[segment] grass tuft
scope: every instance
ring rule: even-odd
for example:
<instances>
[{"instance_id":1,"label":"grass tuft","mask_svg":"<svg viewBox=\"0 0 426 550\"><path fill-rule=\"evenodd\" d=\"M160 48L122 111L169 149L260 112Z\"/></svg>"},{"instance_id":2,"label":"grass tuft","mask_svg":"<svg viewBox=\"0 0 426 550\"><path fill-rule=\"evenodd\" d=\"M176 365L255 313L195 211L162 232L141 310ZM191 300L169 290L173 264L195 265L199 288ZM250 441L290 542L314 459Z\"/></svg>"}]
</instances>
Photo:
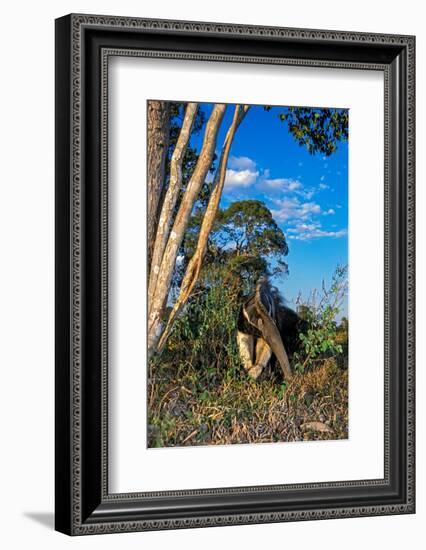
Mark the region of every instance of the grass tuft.
<instances>
[{"instance_id":1,"label":"grass tuft","mask_svg":"<svg viewBox=\"0 0 426 550\"><path fill-rule=\"evenodd\" d=\"M337 366L335 359L331 357L314 369L303 374L298 374L287 384L279 384L275 378L256 383L247 378L242 368L235 372L219 369L201 371L188 364L180 367L177 376L173 366L165 364L157 365L155 377L150 378L148 387L149 405L148 447L163 447L257 443L267 443L281 441L327 440L348 438L348 371Z\"/></svg>"},{"instance_id":2,"label":"grass tuft","mask_svg":"<svg viewBox=\"0 0 426 550\"><path fill-rule=\"evenodd\" d=\"M330 307L325 303L325 315L321 316L322 323L316 324L312 339L305 339L306 355L297 358L303 365L301 372L297 372L288 383L283 383L279 372L271 372L261 382L250 380L242 367L236 343L236 324L241 298L231 286L219 278L210 280L210 285L194 294L188 303L182 316L177 319L172 333L162 354L150 361L148 381L148 447L159 447L261 443L296 441L344 439L348 437L348 382L347 357L347 331L340 333L335 331L329 317ZM321 354L320 349L322 341L331 342L326 354ZM296 357L291 360L296 364Z\"/></svg>"}]
</instances>

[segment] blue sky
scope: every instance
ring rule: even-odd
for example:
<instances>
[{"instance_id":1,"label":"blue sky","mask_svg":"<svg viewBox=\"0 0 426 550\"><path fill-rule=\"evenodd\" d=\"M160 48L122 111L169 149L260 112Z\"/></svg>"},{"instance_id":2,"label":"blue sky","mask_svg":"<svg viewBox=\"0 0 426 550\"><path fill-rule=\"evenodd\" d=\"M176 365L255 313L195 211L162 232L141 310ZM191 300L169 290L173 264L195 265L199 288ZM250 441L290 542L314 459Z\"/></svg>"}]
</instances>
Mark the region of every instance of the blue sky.
<instances>
[{"instance_id":1,"label":"blue sky","mask_svg":"<svg viewBox=\"0 0 426 550\"><path fill-rule=\"evenodd\" d=\"M236 200L255 199L263 201L273 214L274 218L285 234L289 247L289 252L286 258L290 274L273 280L291 307L300 291L305 299L313 289L320 289L323 281L329 282L337 263L345 266L348 262L348 143L339 143L336 152L327 157L320 153L312 155L303 147L299 145L287 130L287 123L279 120L278 114L283 111L283 107L274 107L269 111L265 111L262 106L252 106L238 130L233 142L221 204L221 208ZM232 118L233 106L229 104L218 136L217 147L218 155ZM197 136L191 141L194 146L199 147L203 136ZM202 104L202 108L209 116L212 105ZM347 302L343 307L342 315L347 315Z\"/></svg>"}]
</instances>

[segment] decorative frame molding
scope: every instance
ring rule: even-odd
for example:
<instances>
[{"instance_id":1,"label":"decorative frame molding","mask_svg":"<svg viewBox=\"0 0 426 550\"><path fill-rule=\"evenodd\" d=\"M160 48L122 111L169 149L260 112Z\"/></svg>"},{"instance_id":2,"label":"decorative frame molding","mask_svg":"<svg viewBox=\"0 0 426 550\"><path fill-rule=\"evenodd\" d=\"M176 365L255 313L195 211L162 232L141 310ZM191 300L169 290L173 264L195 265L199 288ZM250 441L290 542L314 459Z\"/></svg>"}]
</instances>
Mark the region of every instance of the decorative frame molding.
<instances>
[{"instance_id":1,"label":"decorative frame molding","mask_svg":"<svg viewBox=\"0 0 426 550\"><path fill-rule=\"evenodd\" d=\"M415 37L360 33L85 15L70 15L56 20L56 425L56 529L74 535L255 523L410 513L414 513L414 388L414 291L415 51ZM108 193L107 148L108 98L108 58L115 55L251 63L264 63L383 71L385 80L385 385L385 474L383 479L341 482L121 494L108 494L107 442L108 368L107 338L108 293L107 208ZM177 507L177 498L186 505Z\"/></svg>"}]
</instances>

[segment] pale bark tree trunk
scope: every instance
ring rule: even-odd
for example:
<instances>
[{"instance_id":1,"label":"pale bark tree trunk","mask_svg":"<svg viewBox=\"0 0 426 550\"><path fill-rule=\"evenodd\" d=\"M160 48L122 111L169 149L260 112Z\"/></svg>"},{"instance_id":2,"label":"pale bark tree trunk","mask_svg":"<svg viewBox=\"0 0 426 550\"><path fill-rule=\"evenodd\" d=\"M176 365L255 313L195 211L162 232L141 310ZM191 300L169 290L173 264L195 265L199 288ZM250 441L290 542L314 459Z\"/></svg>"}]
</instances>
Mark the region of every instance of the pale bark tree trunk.
<instances>
[{"instance_id":1,"label":"pale bark tree trunk","mask_svg":"<svg viewBox=\"0 0 426 550\"><path fill-rule=\"evenodd\" d=\"M214 180L211 194L201 226L196 250L189 263L186 270L177 301L176 301L168 319L167 324L161 336L158 346L159 351L164 347L175 319L187 301L198 279L200 271L205 254L209 235L212 229L217 214L225 180L227 164L232 143L236 132L240 124L248 111L249 106L245 105L244 106L236 105L232 122L227 132L222 149L219 163Z\"/></svg>"},{"instance_id":2,"label":"pale bark tree trunk","mask_svg":"<svg viewBox=\"0 0 426 550\"><path fill-rule=\"evenodd\" d=\"M156 351L162 329L162 316L169 291L174 268L179 248L182 242L192 209L212 162L215 151L217 136L226 108L226 104L216 104L206 126L201 152L179 208L168 240L165 248L158 275L155 291L149 308L148 327L148 358Z\"/></svg>"},{"instance_id":3,"label":"pale bark tree trunk","mask_svg":"<svg viewBox=\"0 0 426 550\"><path fill-rule=\"evenodd\" d=\"M164 252L172 223L172 218L178 196L182 186L182 168L183 158L185 154L198 108L198 103L188 103L183 122L176 145L171 158L170 165L170 179L169 183L160 212L152 255L151 265L149 277L148 300L149 308L151 306Z\"/></svg>"},{"instance_id":4,"label":"pale bark tree trunk","mask_svg":"<svg viewBox=\"0 0 426 550\"><path fill-rule=\"evenodd\" d=\"M147 174L148 200L147 213L149 222L148 227L147 241L148 247L148 268L150 266L156 231L158 216L159 204L163 189L165 176L165 162L167 155L169 140L169 123L170 107L169 102L161 101L148 101L147 110Z\"/></svg>"}]
</instances>

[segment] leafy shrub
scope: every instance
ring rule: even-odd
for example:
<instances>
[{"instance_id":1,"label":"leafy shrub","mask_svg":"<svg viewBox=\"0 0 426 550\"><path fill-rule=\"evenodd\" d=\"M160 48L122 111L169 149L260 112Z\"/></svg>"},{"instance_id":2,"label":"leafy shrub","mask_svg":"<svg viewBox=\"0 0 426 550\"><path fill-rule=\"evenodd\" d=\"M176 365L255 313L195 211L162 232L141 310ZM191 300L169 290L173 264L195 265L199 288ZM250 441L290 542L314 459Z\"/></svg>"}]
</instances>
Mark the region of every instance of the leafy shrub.
<instances>
[{"instance_id":1,"label":"leafy shrub","mask_svg":"<svg viewBox=\"0 0 426 550\"><path fill-rule=\"evenodd\" d=\"M161 356L154 357L150 363L148 385L148 446L153 447L246 443L281 441L298 441L312 439L340 439L348 437L348 371L339 367L333 354L339 354L347 335L347 323L336 328L334 317L340 307L336 297L344 292L345 269L335 276L326 297L313 293L309 302L300 305L299 312L309 321L310 327L303 349L293 360L298 364L298 370L304 372L281 384L274 377L256 382L247 377L240 360L235 335L239 308L242 300L241 285L234 284L227 271L216 267L208 270L174 325L173 331ZM307 431L307 426L319 424L325 431Z\"/></svg>"},{"instance_id":2,"label":"leafy shrub","mask_svg":"<svg viewBox=\"0 0 426 550\"><path fill-rule=\"evenodd\" d=\"M218 269L210 269L208 276L208 283L198 288L191 297L182 315L177 319L166 349L165 353L175 357L184 358L194 366L199 368L208 369L223 367L233 370L239 366L240 362L235 335L239 305L239 292L225 282L223 271Z\"/></svg>"},{"instance_id":3,"label":"leafy shrub","mask_svg":"<svg viewBox=\"0 0 426 550\"><path fill-rule=\"evenodd\" d=\"M298 307L299 314L308 322L309 328L305 334L301 333L299 337L302 345L302 350L293 356L295 371L302 373L316 360L325 356L341 355L344 350L341 335L336 324L336 316L340 313L343 299L347 291L347 266L338 266L333 274L329 289L323 281L321 296L315 290L309 298L307 303L303 304L300 296Z\"/></svg>"}]
</instances>

